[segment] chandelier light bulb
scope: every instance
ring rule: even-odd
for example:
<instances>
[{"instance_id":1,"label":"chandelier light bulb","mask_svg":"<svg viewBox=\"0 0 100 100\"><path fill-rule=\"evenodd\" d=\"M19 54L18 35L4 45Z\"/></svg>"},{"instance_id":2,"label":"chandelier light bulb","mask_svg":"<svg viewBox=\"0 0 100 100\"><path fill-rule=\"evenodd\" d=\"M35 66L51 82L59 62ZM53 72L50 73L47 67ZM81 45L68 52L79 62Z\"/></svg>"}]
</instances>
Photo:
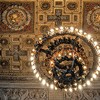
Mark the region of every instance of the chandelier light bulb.
<instances>
[{"instance_id":1,"label":"chandelier light bulb","mask_svg":"<svg viewBox=\"0 0 100 100\"><path fill-rule=\"evenodd\" d=\"M77 83L76 83L73 85L77 86Z\"/></svg>"},{"instance_id":2,"label":"chandelier light bulb","mask_svg":"<svg viewBox=\"0 0 100 100\"><path fill-rule=\"evenodd\" d=\"M98 46L95 47L98 49L100 49L100 47Z\"/></svg>"},{"instance_id":3,"label":"chandelier light bulb","mask_svg":"<svg viewBox=\"0 0 100 100\"><path fill-rule=\"evenodd\" d=\"M78 85L78 89L82 90L82 85Z\"/></svg>"},{"instance_id":4,"label":"chandelier light bulb","mask_svg":"<svg viewBox=\"0 0 100 100\"><path fill-rule=\"evenodd\" d=\"M79 56L79 60L82 60L81 56L80 58Z\"/></svg>"},{"instance_id":5,"label":"chandelier light bulb","mask_svg":"<svg viewBox=\"0 0 100 100\"><path fill-rule=\"evenodd\" d=\"M35 49L32 49L32 52L35 52Z\"/></svg>"},{"instance_id":6,"label":"chandelier light bulb","mask_svg":"<svg viewBox=\"0 0 100 100\"><path fill-rule=\"evenodd\" d=\"M80 33L83 33L83 30L79 30Z\"/></svg>"},{"instance_id":7,"label":"chandelier light bulb","mask_svg":"<svg viewBox=\"0 0 100 100\"><path fill-rule=\"evenodd\" d=\"M50 84L46 83L46 86L49 87L49 85Z\"/></svg>"},{"instance_id":8,"label":"chandelier light bulb","mask_svg":"<svg viewBox=\"0 0 100 100\"><path fill-rule=\"evenodd\" d=\"M96 72L97 76L99 73L97 70Z\"/></svg>"},{"instance_id":9,"label":"chandelier light bulb","mask_svg":"<svg viewBox=\"0 0 100 100\"><path fill-rule=\"evenodd\" d=\"M100 71L100 67L98 65L97 70Z\"/></svg>"},{"instance_id":10,"label":"chandelier light bulb","mask_svg":"<svg viewBox=\"0 0 100 100\"><path fill-rule=\"evenodd\" d=\"M51 70L47 73L52 74Z\"/></svg>"},{"instance_id":11,"label":"chandelier light bulb","mask_svg":"<svg viewBox=\"0 0 100 100\"><path fill-rule=\"evenodd\" d=\"M86 31L85 33L84 31L84 35L87 35Z\"/></svg>"},{"instance_id":12,"label":"chandelier light bulb","mask_svg":"<svg viewBox=\"0 0 100 100\"><path fill-rule=\"evenodd\" d=\"M56 90L59 88L55 87L55 91Z\"/></svg>"},{"instance_id":13,"label":"chandelier light bulb","mask_svg":"<svg viewBox=\"0 0 100 100\"><path fill-rule=\"evenodd\" d=\"M97 78L96 74L94 74L92 75L95 80Z\"/></svg>"},{"instance_id":14,"label":"chandelier light bulb","mask_svg":"<svg viewBox=\"0 0 100 100\"><path fill-rule=\"evenodd\" d=\"M77 34L82 35L83 31L84 30L79 30L79 33Z\"/></svg>"},{"instance_id":15,"label":"chandelier light bulb","mask_svg":"<svg viewBox=\"0 0 100 100\"><path fill-rule=\"evenodd\" d=\"M33 61L34 60L34 56L31 56L30 60Z\"/></svg>"},{"instance_id":16,"label":"chandelier light bulb","mask_svg":"<svg viewBox=\"0 0 100 100\"><path fill-rule=\"evenodd\" d=\"M51 65L55 63L51 60L50 63Z\"/></svg>"},{"instance_id":17,"label":"chandelier light bulb","mask_svg":"<svg viewBox=\"0 0 100 100\"><path fill-rule=\"evenodd\" d=\"M75 92L77 89L78 88L74 88Z\"/></svg>"},{"instance_id":18,"label":"chandelier light bulb","mask_svg":"<svg viewBox=\"0 0 100 100\"><path fill-rule=\"evenodd\" d=\"M84 83L83 86L84 87L87 85Z\"/></svg>"},{"instance_id":19,"label":"chandelier light bulb","mask_svg":"<svg viewBox=\"0 0 100 100\"><path fill-rule=\"evenodd\" d=\"M40 40L42 40L41 36L39 39Z\"/></svg>"},{"instance_id":20,"label":"chandelier light bulb","mask_svg":"<svg viewBox=\"0 0 100 100\"><path fill-rule=\"evenodd\" d=\"M70 86L69 91L72 92L73 92L73 90Z\"/></svg>"},{"instance_id":21,"label":"chandelier light bulb","mask_svg":"<svg viewBox=\"0 0 100 100\"><path fill-rule=\"evenodd\" d=\"M73 53L69 53L70 57L72 54Z\"/></svg>"},{"instance_id":22,"label":"chandelier light bulb","mask_svg":"<svg viewBox=\"0 0 100 100\"><path fill-rule=\"evenodd\" d=\"M52 83L50 86L51 89L54 89L54 85Z\"/></svg>"},{"instance_id":23,"label":"chandelier light bulb","mask_svg":"<svg viewBox=\"0 0 100 100\"><path fill-rule=\"evenodd\" d=\"M85 83L87 83L87 85L91 85L91 84L89 80Z\"/></svg>"},{"instance_id":24,"label":"chandelier light bulb","mask_svg":"<svg viewBox=\"0 0 100 100\"><path fill-rule=\"evenodd\" d=\"M89 40L91 39L91 35L89 33L87 36L88 41Z\"/></svg>"},{"instance_id":25,"label":"chandelier light bulb","mask_svg":"<svg viewBox=\"0 0 100 100\"><path fill-rule=\"evenodd\" d=\"M63 89L66 91L67 93L67 89Z\"/></svg>"},{"instance_id":26,"label":"chandelier light bulb","mask_svg":"<svg viewBox=\"0 0 100 100\"><path fill-rule=\"evenodd\" d=\"M82 67L84 68L85 71L87 68L87 66Z\"/></svg>"},{"instance_id":27,"label":"chandelier light bulb","mask_svg":"<svg viewBox=\"0 0 100 100\"><path fill-rule=\"evenodd\" d=\"M31 56L34 56L34 53L31 53Z\"/></svg>"},{"instance_id":28,"label":"chandelier light bulb","mask_svg":"<svg viewBox=\"0 0 100 100\"><path fill-rule=\"evenodd\" d=\"M100 54L100 48L98 51L98 54Z\"/></svg>"},{"instance_id":29,"label":"chandelier light bulb","mask_svg":"<svg viewBox=\"0 0 100 100\"><path fill-rule=\"evenodd\" d=\"M98 63L100 63L100 57L98 57Z\"/></svg>"},{"instance_id":30,"label":"chandelier light bulb","mask_svg":"<svg viewBox=\"0 0 100 100\"><path fill-rule=\"evenodd\" d=\"M74 31L74 27L70 27L70 31L73 32Z\"/></svg>"},{"instance_id":31,"label":"chandelier light bulb","mask_svg":"<svg viewBox=\"0 0 100 100\"><path fill-rule=\"evenodd\" d=\"M51 32L54 32L54 29L50 29Z\"/></svg>"},{"instance_id":32,"label":"chandelier light bulb","mask_svg":"<svg viewBox=\"0 0 100 100\"><path fill-rule=\"evenodd\" d=\"M75 28L75 31L78 32L78 30L79 29Z\"/></svg>"},{"instance_id":33,"label":"chandelier light bulb","mask_svg":"<svg viewBox=\"0 0 100 100\"><path fill-rule=\"evenodd\" d=\"M54 80L54 83L57 83L57 80Z\"/></svg>"},{"instance_id":34,"label":"chandelier light bulb","mask_svg":"<svg viewBox=\"0 0 100 100\"><path fill-rule=\"evenodd\" d=\"M36 66L34 65L32 65L32 69L35 70L36 68Z\"/></svg>"},{"instance_id":35,"label":"chandelier light bulb","mask_svg":"<svg viewBox=\"0 0 100 100\"><path fill-rule=\"evenodd\" d=\"M55 28L56 31L60 30L58 29L60 28Z\"/></svg>"},{"instance_id":36,"label":"chandelier light bulb","mask_svg":"<svg viewBox=\"0 0 100 100\"><path fill-rule=\"evenodd\" d=\"M93 81L93 78L92 78L89 80Z\"/></svg>"},{"instance_id":37,"label":"chandelier light bulb","mask_svg":"<svg viewBox=\"0 0 100 100\"><path fill-rule=\"evenodd\" d=\"M32 67L34 64L33 60L31 63Z\"/></svg>"},{"instance_id":38,"label":"chandelier light bulb","mask_svg":"<svg viewBox=\"0 0 100 100\"><path fill-rule=\"evenodd\" d=\"M32 72L35 74L36 74L37 70L36 69Z\"/></svg>"},{"instance_id":39,"label":"chandelier light bulb","mask_svg":"<svg viewBox=\"0 0 100 100\"><path fill-rule=\"evenodd\" d=\"M43 80L41 79L43 78L39 77L39 81Z\"/></svg>"},{"instance_id":40,"label":"chandelier light bulb","mask_svg":"<svg viewBox=\"0 0 100 100\"><path fill-rule=\"evenodd\" d=\"M42 85L45 85L46 84L46 80L44 78L42 81Z\"/></svg>"},{"instance_id":41,"label":"chandelier light bulb","mask_svg":"<svg viewBox=\"0 0 100 100\"><path fill-rule=\"evenodd\" d=\"M39 78L39 73L36 73L36 78Z\"/></svg>"},{"instance_id":42,"label":"chandelier light bulb","mask_svg":"<svg viewBox=\"0 0 100 100\"><path fill-rule=\"evenodd\" d=\"M61 57L61 54L60 54L57 56Z\"/></svg>"},{"instance_id":43,"label":"chandelier light bulb","mask_svg":"<svg viewBox=\"0 0 100 100\"><path fill-rule=\"evenodd\" d=\"M94 46L98 46L96 45L98 44L95 40L94 45Z\"/></svg>"},{"instance_id":44,"label":"chandelier light bulb","mask_svg":"<svg viewBox=\"0 0 100 100\"><path fill-rule=\"evenodd\" d=\"M61 26L60 29L61 30L63 30L65 28Z\"/></svg>"}]
</instances>

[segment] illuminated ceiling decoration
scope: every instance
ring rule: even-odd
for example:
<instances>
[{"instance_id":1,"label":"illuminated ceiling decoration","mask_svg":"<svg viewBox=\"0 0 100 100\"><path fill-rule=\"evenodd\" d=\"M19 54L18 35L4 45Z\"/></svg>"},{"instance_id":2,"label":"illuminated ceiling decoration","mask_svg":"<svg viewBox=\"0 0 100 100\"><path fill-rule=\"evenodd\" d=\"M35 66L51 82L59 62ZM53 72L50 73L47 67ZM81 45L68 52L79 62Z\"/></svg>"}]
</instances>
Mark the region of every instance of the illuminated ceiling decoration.
<instances>
[{"instance_id":1,"label":"illuminated ceiling decoration","mask_svg":"<svg viewBox=\"0 0 100 100\"><path fill-rule=\"evenodd\" d=\"M33 71L37 79L38 78L41 82L42 84L53 89L57 90L58 88L63 89L66 91L70 91L71 92L78 89L82 89L84 86L89 85L90 85L92 80L96 78L99 73L100 69L99 61L100 61L99 56L100 58L100 49L97 42L91 37L91 35L84 32L83 31L73 27L61 27L59 28L51 29L47 34L42 37L39 37L38 41L35 42L34 48L31 53L31 63ZM90 50L90 55L91 57L89 59L86 49L87 47L89 52Z\"/></svg>"}]
</instances>

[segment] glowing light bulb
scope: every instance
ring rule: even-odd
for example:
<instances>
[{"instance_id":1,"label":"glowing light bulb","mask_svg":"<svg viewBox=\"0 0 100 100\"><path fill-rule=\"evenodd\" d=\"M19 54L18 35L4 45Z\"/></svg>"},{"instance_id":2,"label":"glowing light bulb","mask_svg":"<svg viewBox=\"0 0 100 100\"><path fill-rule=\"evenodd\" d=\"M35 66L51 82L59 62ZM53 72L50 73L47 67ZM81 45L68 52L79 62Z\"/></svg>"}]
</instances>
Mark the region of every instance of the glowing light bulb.
<instances>
[{"instance_id":1,"label":"glowing light bulb","mask_svg":"<svg viewBox=\"0 0 100 100\"><path fill-rule=\"evenodd\" d=\"M96 74L94 74L92 75L95 80L97 78Z\"/></svg>"},{"instance_id":2,"label":"glowing light bulb","mask_svg":"<svg viewBox=\"0 0 100 100\"><path fill-rule=\"evenodd\" d=\"M95 40L94 45L94 46L98 46L96 45L98 44Z\"/></svg>"},{"instance_id":3,"label":"glowing light bulb","mask_svg":"<svg viewBox=\"0 0 100 100\"><path fill-rule=\"evenodd\" d=\"M100 67L98 65L97 70L100 71Z\"/></svg>"},{"instance_id":4,"label":"glowing light bulb","mask_svg":"<svg viewBox=\"0 0 100 100\"><path fill-rule=\"evenodd\" d=\"M54 89L54 85L52 83L50 86L51 89Z\"/></svg>"},{"instance_id":5,"label":"glowing light bulb","mask_svg":"<svg viewBox=\"0 0 100 100\"><path fill-rule=\"evenodd\" d=\"M70 31L73 32L74 31L74 27L70 27Z\"/></svg>"},{"instance_id":6,"label":"glowing light bulb","mask_svg":"<svg viewBox=\"0 0 100 100\"><path fill-rule=\"evenodd\" d=\"M46 86L49 87L49 85L50 84L46 83Z\"/></svg>"},{"instance_id":7,"label":"glowing light bulb","mask_svg":"<svg viewBox=\"0 0 100 100\"><path fill-rule=\"evenodd\" d=\"M34 65L34 62L32 60L31 65Z\"/></svg>"},{"instance_id":8,"label":"glowing light bulb","mask_svg":"<svg viewBox=\"0 0 100 100\"><path fill-rule=\"evenodd\" d=\"M54 29L51 29L49 34L50 36L54 35Z\"/></svg>"},{"instance_id":9,"label":"glowing light bulb","mask_svg":"<svg viewBox=\"0 0 100 100\"><path fill-rule=\"evenodd\" d=\"M57 83L57 80L54 80L54 83Z\"/></svg>"},{"instance_id":10,"label":"glowing light bulb","mask_svg":"<svg viewBox=\"0 0 100 100\"><path fill-rule=\"evenodd\" d=\"M80 58L79 56L79 60L82 60L81 56Z\"/></svg>"},{"instance_id":11,"label":"glowing light bulb","mask_svg":"<svg viewBox=\"0 0 100 100\"><path fill-rule=\"evenodd\" d=\"M98 57L98 63L100 63L100 57Z\"/></svg>"},{"instance_id":12,"label":"glowing light bulb","mask_svg":"<svg viewBox=\"0 0 100 100\"><path fill-rule=\"evenodd\" d=\"M77 89L78 88L74 88L75 92Z\"/></svg>"},{"instance_id":13,"label":"glowing light bulb","mask_svg":"<svg viewBox=\"0 0 100 100\"><path fill-rule=\"evenodd\" d=\"M54 32L54 29L50 29L51 32Z\"/></svg>"},{"instance_id":14,"label":"glowing light bulb","mask_svg":"<svg viewBox=\"0 0 100 100\"><path fill-rule=\"evenodd\" d=\"M92 78L89 80L93 81L93 78Z\"/></svg>"},{"instance_id":15,"label":"glowing light bulb","mask_svg":"<svg viewBox=\"0 0 100 100\"><path fill-rule=\"evenodd\" d=\"M32 69L35 70L36 69L36 65L32 65Z\"/></svg>"},{"instance_id":16,"label":"glowing light bulb","mask_svg":"<svg viewBox=\"0 0 100 100\"><path fill-rule=\"evenodd\" d=\"M34 53L31 53L31 56L34 56Z\"/></svg>"},{"instance_id":17,"label":"glowing light bulb","mask_svg":"<svg viewBox=\"0 0 100 100\"><path fill-rule=\"evenodd\" d=\"M42 81L42 85L45 85L46 84L46 80L43 79Z\"/></svg>"},{"instance_id":18,"label":"glowing light bulb","mask_svg":"<svg viewBox=\"0 0 100 100\"><path fill-rule=\"evenodd\" d=\"M56 28L54 29L58 31L60 29Z\"/></svg>"},{"instance_id":19,"label":"glowing light bulb","mask_svg":"<svg viewBox=\"0 0 100 100\"><path fill-rule=\"evenodd\" d=\"M83 86L84 87L87 85L84 83Z\"/></svg>"},{"instance_id":20,"label":"glowing light bulb","mask_svg":"<svg viewBox=\"0 0 100 100\"><path fill-rule=\"evenodd\" d=\"M82 85L78 85L78 87L81 91L82 89Z\"/></svg>"},{"instance_id":21,"label":"glowing light bulb","mask_svg":"<svg viewBox=\"0 0 100 100\"><path fill-rule=\"evenodd\" d=\"M39 77L39 81L43 80L41 79L43 78Z\"/></svg>"},{"instance_id":22,"label":"glowing light bulb","mask_svg":"<svg viewBox=\"0 0 100 100\"><path fill-rule=\"evenodd\" d=\"M100 47L98 46L95 48L100 49Z\"/></svg>"},{"instance_id":23,"label":"glowing light bulb","mask_svg":"<svg viewBox=\"0 0 100 100\"><path fill-rule=\"evenodd\" d=\"M35 74L37 72L36 68L33 72Z\"/></svg>"},{"instance_id":24,"label":"glowing light bulb","mask_svg":"<svg viewBox=\"0 0 100 100\"><path fill-rule=\"evenodd\" d=\"M61 54L60 54L57 56L61 57Z\"/></svg>"},{"instance_id":25,"label":"glowing light bulb","mask_svg":"<svg viewBox=\"0 0 100 100\"><path fill-rule=\"evenodd\" d=\"M80 33L84 32L82 31L84 30L79 30Z\"/></svg>"},{"instance_id":26,"label":"glowing light bulb","mask_svg":"<svg viewBox=\"0 0 100 100\"><path fill-rule=\"evenodd\" d=\"M91 39L91 35L89 33L87 36L88 41L89 40Z\"/></svg>"},{"instance_id":27,"label":"glowing light bulb","mask_svg":"<svg viewBox=\"0 0 100 100\"><path fill-rule=\"evenodd\" d=\"M33 52L35 52L35 49L32 49Z\"/></svg>"},{"instance_id":28,"label":"glowing light bulb","mask_svg":"<svg viewBox=\"0 0 100 100\"><path fill-rule=\"evenodd\" d=\"M87 85L91 85L91 84L89 80L85 83L87 83Z\"/></svg>"},{"instance_id":29,"label":"glowing light bulb","mask_svg":"<svg viewBox=\"0 0 100 100\"><path fill-rule=\"evenodd\" d=\"M75 28L75 31L78 32L78 30L79 29Z\"/></svg>"},{"instance_id":30,"label":"glowing light bulb","mask_svg":"<svg viewBox=\"0 0 100 100\"><path fill-rule=\"evenodd\" d=\"M63 89L66 91L67 93L67 89Z\"/></svg>"},{"instance_id":31,"label":"glowing light bulb","mask_svg":"<svg viewBox=\"0 0 100 100\"><path fill-rule=\"evenodd\" d=\"M100 53L100 49L96 52L98 52L99 55Z\"/></svg>"},{"instance_id":32,"label":"glowing light bulb","mask_svg":"<svg viewBox=\"0 0 100 100\"><path fill-rule=\"evenodd\" d=\"M73 85L77 86L77 83L76 83Z\"/></svg>"},{"instance_id":33,"label":"glowing light bulb","mask_svg":"<svg viewBox=\"0 0 100 100\"><path fill-rule=\"evenodd\" d=\"M97 76L99 73L97 70L96 72Z\"/></svg>"},{"instance_id":34,"label":"glowing light bulb","mask_svg":"<svg viewBox=\"0 0 100 100\"><path fill-rule=\"evenodd\" d=\"M59 88L55 87L55 91L56 90Z\"/></svg>"},{"instance_id":35,"label":"glowing light bulb","mask_svg":"<svg viewBox=\"0 0 100 100\"><path fill-rule=\"evenodd\" d=\"M50 61L50 64L53 65L55 63L52 61Z\"/></svg>"},{"instance_id":36,"label":"glowing light bulb","mask_svg":"<svg viewBox=\"0 0 100 100\"><path fill-rule=\"evenodd\" d=\"M84 35L87 35L86 31L85 33L84 31Z\"/></svg>"},{"instance_id":37,"label":"glowing light bulb","mask_svg":"<svg viewBox=\"0 0 100 100\"><path fill-rule=\"evenodd\" d=\"M50 71L47 73L52 74L52 72Z\"/></svg>"},{"instance_id":38,"label":"glowing light bulb","mask_svg":"<svg viewBox=\"0 0 100 100\"><path fill-rule=\"evenodd\" d=\"M72 92L74 90L71 88L69 88L69 91Z\"/></svg>"},{"instance_id":39,"label":"glowing light bulb","mask_svg":"<svg viewBox=\"0 0 100 100\"><path fill-rule=\"evenodd\" d=\"M61 26L60 29L61 30L65 29Z\"/></svg>"},{"instance_id":40,"label":"glowing light bulb","mask_svg":"<svg viewBox=\"0 0 100 100\"><path fill-rule=\"evenodd\" d=\"M73 53L69 53L70 57L72 54Z\"/></svg>"},{"instance_id":41,"label":"glowing light bulb","mask_svg":"<svg viewBox=\"0 0 100 100\"><path fill-rule=\"evenodd\" d=\"M38 78L39 77L39 73L36 73L36 78Z\"/></svg>"},{"instance_id":42,"label":"glowing light bulb","mask_svg":"<svg viewBox=\"0 0 100 100\"><path fill-rule=\"evenodd\" d=\"M87 66L82 67L84 68L85 71L87 68Z\"/></svg>"},{"instance_id":43,"label":"glowing light bulb","mask_svg":"<svg viewBox=\"0 0 100 100\"><path fill-rule=\"evenodd\" d=\"M33 61L34 60L34 56L31 56L30 60Z\"/></svg>"}]
</instances>

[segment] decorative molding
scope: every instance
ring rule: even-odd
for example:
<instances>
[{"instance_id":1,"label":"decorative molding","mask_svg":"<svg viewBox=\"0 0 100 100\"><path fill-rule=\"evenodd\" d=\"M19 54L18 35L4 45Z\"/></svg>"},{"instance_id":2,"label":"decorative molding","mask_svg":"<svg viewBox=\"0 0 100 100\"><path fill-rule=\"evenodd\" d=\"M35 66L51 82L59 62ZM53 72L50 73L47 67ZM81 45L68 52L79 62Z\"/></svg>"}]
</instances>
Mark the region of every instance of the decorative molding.
<instances>
[{"instance_id":1,"label":"decorative molding","mask_svg":"<svg viewBox=\"0 0 100 100\"><path fill-rule=\"evenodd\" d=\"M0 100L48 100L48 90L46 89L40 88L26 89L15 89L11 88L13 89L9 88L4 88L6 89L0 89Z\"/></svg>"},{"instance_id":2,"label":"decorative molding","mask_svg":"<svg viewBox=\"0 0 100 100\"><path fill-rule=\"evenodd\" d=\"M100 90L95 90L87 89L89 90L79 91L80 92L67 93L64 94L64 100L99 100L100 98Z\"/></svg>"}]
</instances>

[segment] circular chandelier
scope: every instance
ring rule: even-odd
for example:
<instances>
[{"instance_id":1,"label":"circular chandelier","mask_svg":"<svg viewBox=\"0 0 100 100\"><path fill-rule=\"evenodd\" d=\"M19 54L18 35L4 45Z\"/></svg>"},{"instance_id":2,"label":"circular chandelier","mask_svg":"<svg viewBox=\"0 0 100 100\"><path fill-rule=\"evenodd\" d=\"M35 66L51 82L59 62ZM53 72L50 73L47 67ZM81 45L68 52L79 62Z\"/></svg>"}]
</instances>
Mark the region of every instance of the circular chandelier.
<instances>
[{"instance_id":1,"label":"circular chandelier","mask_svg":"<svg viewBox=\"0 0 100 100\"><path fill-rule=\"evenodd\" d=\"M45 35L43 35L43 37L38 38L34 46L35 49L32 50L31 55L31 63L33 71L33 72L42 84L53 89L57 90L58 88L63 89L66 91L70 91L71 92L78 89L81 89L87 85L90 85L92 80L98 77L96 76L99 74L100 68L99 61L100 63L100 47L99 47L97 42L95 41L94 40L91 35L84 32L83 31L73 27L59 27L61 28L56 28L52 29ZM88 52L89 51L90 51L90 55L91 57L89 59Z\"/></svg>"}]
</instances>

